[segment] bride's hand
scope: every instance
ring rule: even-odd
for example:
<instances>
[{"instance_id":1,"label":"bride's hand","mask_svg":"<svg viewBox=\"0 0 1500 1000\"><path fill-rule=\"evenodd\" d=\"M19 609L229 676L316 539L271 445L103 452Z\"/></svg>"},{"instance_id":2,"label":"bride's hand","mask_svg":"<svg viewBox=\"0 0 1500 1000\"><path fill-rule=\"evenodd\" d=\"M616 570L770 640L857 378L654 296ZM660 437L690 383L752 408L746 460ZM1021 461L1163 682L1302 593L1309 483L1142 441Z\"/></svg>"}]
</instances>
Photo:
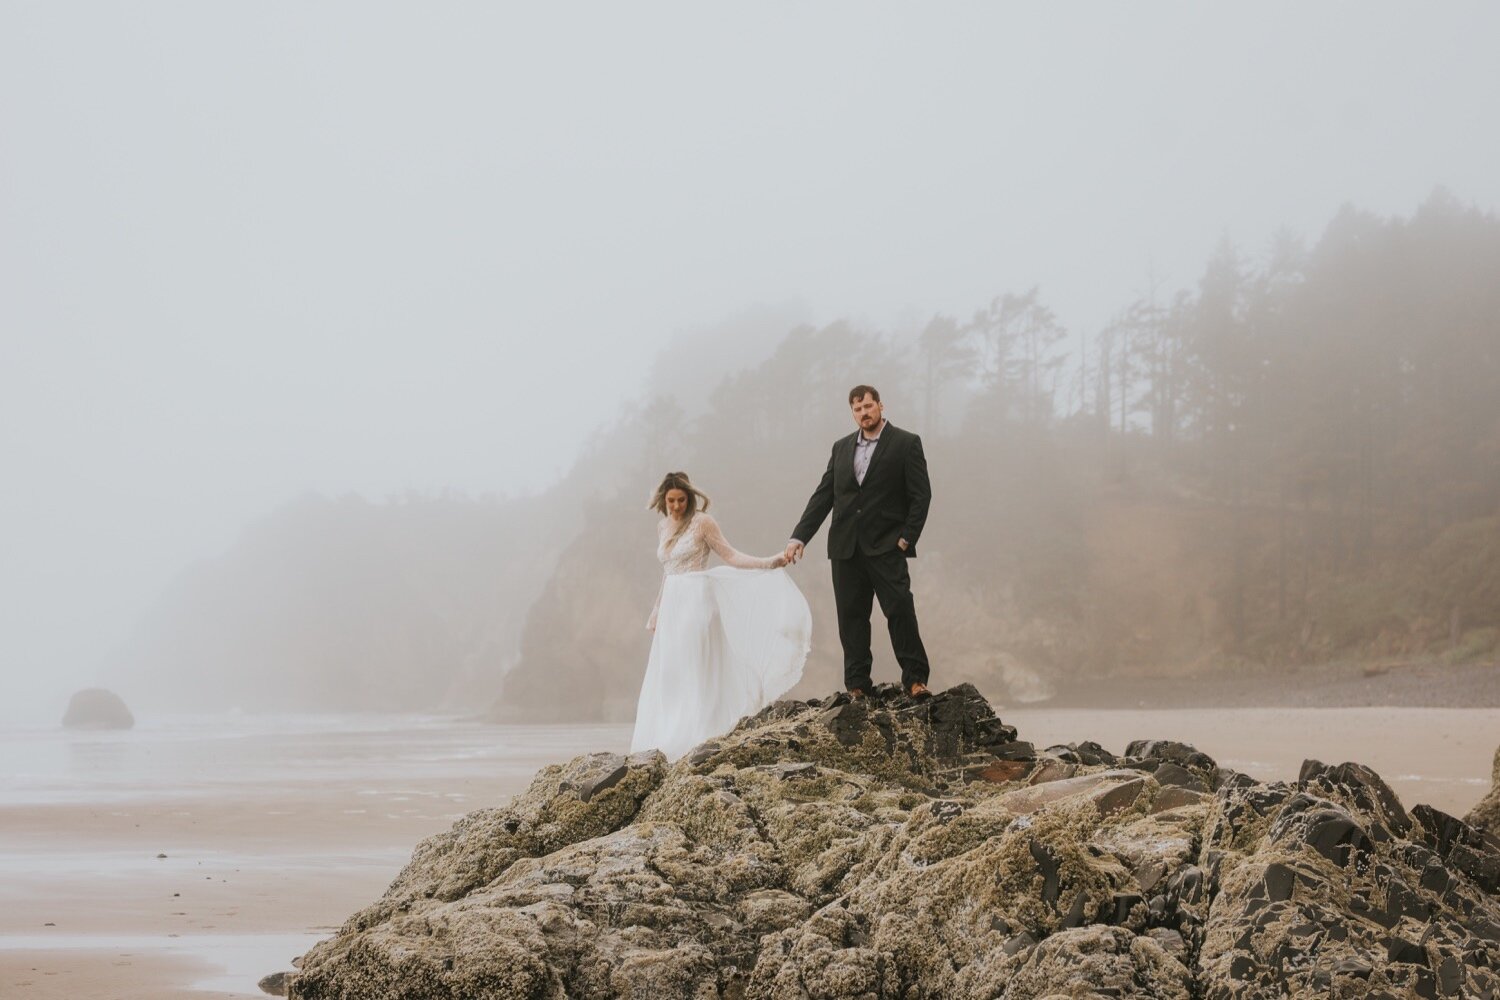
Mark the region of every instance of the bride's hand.
<instances>
[{"instance_id":1,"label":"bride's hand","mask_svg":"<svg viewBox=\"0 0 1500 1000\"><path fill-rule=\"evenodd\" d=\"M788 565L790 561L786 554L782 553L773 557L772 562L773 568L782 568Z\"/></svg>"}]
</instances>

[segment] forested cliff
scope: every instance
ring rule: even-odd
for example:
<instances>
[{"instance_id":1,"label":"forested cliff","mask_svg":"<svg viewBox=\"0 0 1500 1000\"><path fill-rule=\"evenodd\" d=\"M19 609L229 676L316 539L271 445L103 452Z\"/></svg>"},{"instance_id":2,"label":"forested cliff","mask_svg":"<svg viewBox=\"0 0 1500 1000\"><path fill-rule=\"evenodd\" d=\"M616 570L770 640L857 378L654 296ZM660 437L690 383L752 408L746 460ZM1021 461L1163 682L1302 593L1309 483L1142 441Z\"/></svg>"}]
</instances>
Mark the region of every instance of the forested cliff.
<instances>
[{"instance_id":1,"label":"forested cliff","mask_svg":"<svg viewBox=\"0 0 1500 1000\"><path fill-rule=\"evenodd\" d=\"M759 555L779 551L825 465L832 440L852 430L843 399L857 381L880 387L892 422L924 436L935 500L913 579L922 626L944 685L969 680L1009 698L1042 697L1079 677L1197 674L1252 663L1270 669L1340 658L1500 658L1500 221L1438 191L1408 218L1382 218L1345 207L1310 247L1287 235L1256 255L1222 243L1192 289L1150 287L1101 330L1067 330L1040 288L1011 290L970 312L934 316L918 329L877 331L846 322L789 329L768 313L737 325L738 371L681 373L673 359L702 359L690 350L662 357L653 391L605 425L561 484L523 501L420 497L394 503L308 500L277 513L217 561L196 568L163 598L120 659L132 669L192 682L199 675L256 677L240 694L252 703L279 689L331 707L432 707L497 699L508 717L630 717L650 639L643 627L659 577L647 494L665 471L685 468L708 494L732 544ZM837 642L821 534L793 574L813 605L816 633L806 690L837 687ZM877 631L877 676L894 671ZM675 387L715 385L706 396Z\"/></svg>"},{"instance_id":2,"label":"forested cliff","mask_svg":"<svg viewBox=\"0 0 1500 1000\"><path fill-rule=\"evenodd\" d=\"M1273 668L1340 658L1495 658L1500 652L1500 222L1438 191L1409 218L1383 219L1345 207L1311 248L1286 235L1255 258L1222 243L1192 290L1150 291L1094 333L1065 330L1039 289L1003 294L971 315L935 316L915 336L884 335L843 324L792 330L766 362L726 379L704 413L688 420L668 399L654 399L611 437L641 457L613 503L597 505L527 620L519 667L507 683L505 705L629 718L649 642L639 623L654 588L651 523L638 507L660 472L683 467L718 501L719 518L736 547L762 555L780 549L827 460L828 445L851 428L842 400L854 382L880 386L892 422L924 435L935 499L913 580L925 636L947 684L970 680L1014 698L1043 696L1056 684L1096 675L1190 674L1254 663ZM813 557L792 570L815 608L815 647L805 691L837 687L839 659L826 566ZM877 670L895 671L877 632Z\"/></svg>"}]
</instances>

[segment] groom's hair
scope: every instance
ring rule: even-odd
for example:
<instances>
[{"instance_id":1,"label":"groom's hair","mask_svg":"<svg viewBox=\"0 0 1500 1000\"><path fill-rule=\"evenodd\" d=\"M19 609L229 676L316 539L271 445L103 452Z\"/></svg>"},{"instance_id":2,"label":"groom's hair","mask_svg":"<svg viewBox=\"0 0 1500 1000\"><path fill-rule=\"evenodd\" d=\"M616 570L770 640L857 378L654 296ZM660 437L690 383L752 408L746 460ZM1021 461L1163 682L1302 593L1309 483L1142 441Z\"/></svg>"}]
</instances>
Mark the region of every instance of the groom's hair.
<instances>
[{"instance_id":1,"label":"groom's hair","mask_svg":"<svg viewBox=\"0 0 1500 1000\"><path fill-rule=\"evenodd\" d=\"M849 393L848 401L851 406L856 402L867 395L871 396L874 402L880 403L881 399L879 391L872 386L862 384L854 387Z\"/></svg>"}]
</instances>

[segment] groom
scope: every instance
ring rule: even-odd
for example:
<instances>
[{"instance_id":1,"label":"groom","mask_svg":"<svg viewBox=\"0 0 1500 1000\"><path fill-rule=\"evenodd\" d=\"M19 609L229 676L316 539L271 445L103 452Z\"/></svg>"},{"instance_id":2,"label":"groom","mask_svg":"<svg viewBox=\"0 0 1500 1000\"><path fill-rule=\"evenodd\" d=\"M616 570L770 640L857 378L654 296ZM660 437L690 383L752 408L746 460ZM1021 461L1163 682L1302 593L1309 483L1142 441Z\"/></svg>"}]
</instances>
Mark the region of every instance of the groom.
<instances>
[{"instance_id":1,"label":"groom","mask_svg":"<svg viewBox=\"0 0 1500 1000\"><path fill-rule=\"evenodd\" d=\"M871 618L872 598L877 598L887 621L894 653L902 669L902 688L913 698L928 698L929 665L918 627L906 561L916 556L916 546L929 510L931 491L921 439L886 422L878 390L861 384L849 392L849 403L858 431L835 442L825 474L810 499L785 551L788 561L796 562L829 513L833 514L827 545L832 571L846 687L852 698L863 698L872 687Z\"/></svg>"}]
</instances>

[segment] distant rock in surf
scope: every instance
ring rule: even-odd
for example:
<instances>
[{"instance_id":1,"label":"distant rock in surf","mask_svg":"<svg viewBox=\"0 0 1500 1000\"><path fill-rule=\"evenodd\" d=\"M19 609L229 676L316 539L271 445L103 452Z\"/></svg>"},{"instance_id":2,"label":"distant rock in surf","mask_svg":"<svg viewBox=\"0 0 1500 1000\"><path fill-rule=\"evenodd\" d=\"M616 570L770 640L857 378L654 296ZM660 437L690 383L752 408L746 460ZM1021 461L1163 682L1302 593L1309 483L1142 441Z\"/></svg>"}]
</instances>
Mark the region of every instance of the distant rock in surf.
<instances>
[{"instance_id":1,"label":"distant rock in surf","mask_svg":"<svg viewBox=\"0 0 1500 1000\"><path fill-rule=\"evenodd\" d=\"M1165 740L1135 741L1119 757L1089 741L1037 750L997 717L972 685L961 685L919 703L884 685L869 700L779 701L671 765L658 753L586 755L539 771L529 790L504 807L476 811L422 845L385 894L308 953L287 994L303 1000L499 1000L923 998L1010 1000L1087 995L1163 999L1500 996L1500 845L1479 830L1423 805L1408 811L1378 775L1361 765L1306 762L1296 782L1261 782L1221 766L1189 745Z\"/></svg>"},{"instance_id":2,"label":"distant rock in surf","mask_svg":"<svg viewBox=\"0 0 1500 1000\"><path fill-rule=\"evenodd\" d=\"M62 727L76 729L131 729L134 724L134 717L122 699L112 691L101 688L91 688L78 691L72 697L62 719Z\"/></svg>"}]
</instances>

